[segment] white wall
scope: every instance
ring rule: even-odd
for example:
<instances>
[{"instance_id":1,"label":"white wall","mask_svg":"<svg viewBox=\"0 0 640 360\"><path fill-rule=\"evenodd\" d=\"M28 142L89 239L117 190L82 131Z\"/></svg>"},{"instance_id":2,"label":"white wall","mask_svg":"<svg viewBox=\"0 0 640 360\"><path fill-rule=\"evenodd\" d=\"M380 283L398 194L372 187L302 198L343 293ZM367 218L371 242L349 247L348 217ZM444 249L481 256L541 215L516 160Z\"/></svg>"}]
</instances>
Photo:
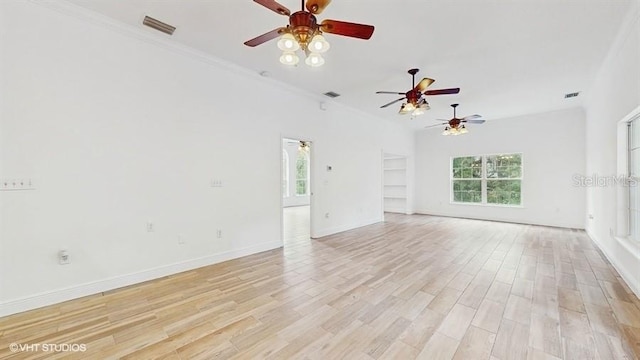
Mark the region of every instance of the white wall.
<instances>
[{"instance_id":1,"label":"white wall","mask_svg":"<svg viewBox=\"0 0 640 360\"><path fill-rule=\"evenodd\" d=\"M617 167L617 123L640 104L640 29L640 3L635 2L593 84L586 109L586 143L587 173L603 176L625 175L619 173ZM625 242L610 235L610 231L618 233L622 230L617 228L617 216L623 216L623 212L618 212L618 205L616 201L616 189L612 187L592 187L587 189L587 211L593 218L587 220L586 229L593 240L597 242L606 255L633 290L640 296L640 256L637 246L629 246Z\"/></svg>"},{"instance_id":2,"label":"white wall","mask_svg":"<svg viewBox=\"0 0 640 360\"><path fill-rule=\"evenodd\" d=\"M481 125L470 125L468 134L457 136L442 136L440 128L426 129L416 134L416 187L415 206L418 213L493 220L584 229L585 188L574 187L572 179L575 174L584 174L585 167L584 146L584 113L579 108L501 120L491 120ZM523 153L522 207L506 207L450 204L450 162L451 157L501 153Z\"/></svg>"},{"instance_id":3,"label":"white wall","mask_svg":"<svg viewBox=\"0 0 640 360\"><path fill-rule=\"evenodd\" d=\"M315 228L316 237L381 220L381 150L413 154L413 135L404 128L330 102L328 111L320 111L317 99L235 67L142 32L114 24L101 17L58 3L43 5L25 1L1 1L0 6L0 100L0 177L34 177L37 189L32 191L0 192L0 316L133 283L238 256L281 246L281 209L280 188L281 138L286 135L313 141ZM251 98L251 106L233 94L243 93L248 82L259 96ZM57 264L57 251L67 248L73 263L64 266ZM223 188L210 187L211 179L223 180ZM148 220L155 224L155 232L145 231ZM222 238L216 238L216 229L222 229ZM325 172L326 165L333 165L333 172ZM300 76L305 76L306 68L299 68ZM178 236L186 242L180 246Z\"/></svg>"},{"instance_id":4,"label":"white wall","mask_svg":"<svg viewBox=\"0 0 640 360\"><path fill-rule=\"evenodd\" d=\"M310 195L296 195L296 164L298 153L299 143L295 142L296 143L289 142L285 140L283 143L283 149L287 152L289 159L289 172L288 170L289 179L288 184L289 196L283 198L283 207L310 205ZM309 150L313 152L313 149Z\"/></svg>"}]
</instances>

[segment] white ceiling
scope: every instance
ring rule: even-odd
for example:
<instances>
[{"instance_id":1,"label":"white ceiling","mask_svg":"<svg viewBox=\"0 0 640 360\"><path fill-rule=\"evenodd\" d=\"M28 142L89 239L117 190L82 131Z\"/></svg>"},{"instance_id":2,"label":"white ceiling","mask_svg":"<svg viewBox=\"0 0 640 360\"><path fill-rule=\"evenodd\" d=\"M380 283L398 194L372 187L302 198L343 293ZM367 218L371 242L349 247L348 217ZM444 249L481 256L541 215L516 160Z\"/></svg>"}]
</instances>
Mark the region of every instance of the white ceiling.
<instances>
[{"instance_id":1,"label":"white ceiling","mask_svg":"<svg viewBox=\"0 0 640 360\"><path fill-rule=\"evenodd\" d=\"M342 94L335 101L416 129L435 123L434 118L451 118L450 103L459 103L458 116L480 113L488 120L548 111L582 105L596 71L604 58L630 5L630 0L381 0L334 0L318 18L340 20L375 25L375 32L369 41L327 34L326 38L332 44L322 68L310 68L302 62L294 68L279 64L280 53L274 40L253 48L243 45L244 41L288 23L288 19L249 0L69 0L76 4L162 37L168 36L141 25L143 16L147 15L178 27L171 39L256 72L268 71L272 78L316 94L332 91ZM437 80L429 89L460 87L460 94L428 97L432 108L424 115L414 118L397 115L400 103L385 109L378 107L400 96L374 94L378 90L406 92L411 86L411 79L406 70L416 67L420 69L417 78L430 77ZM301 7L299 0L280 0L281 4L295 12ZM565 100L564 93L581 91L580 97Z\"/></svg>"}]
</instances>

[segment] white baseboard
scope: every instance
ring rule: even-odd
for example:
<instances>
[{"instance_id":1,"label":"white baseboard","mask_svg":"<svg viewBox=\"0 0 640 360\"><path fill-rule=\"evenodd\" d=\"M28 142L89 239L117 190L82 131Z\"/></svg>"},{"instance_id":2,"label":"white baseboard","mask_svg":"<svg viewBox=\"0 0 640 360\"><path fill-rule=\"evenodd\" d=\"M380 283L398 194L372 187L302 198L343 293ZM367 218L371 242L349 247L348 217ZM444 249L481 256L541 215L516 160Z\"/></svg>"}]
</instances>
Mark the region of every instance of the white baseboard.
<instances>
[{"instance_id":1,"label":"white baseboard","mask_svg":"<svg viewBox=\"0 0 640 360\"><path fill-rule=\"evenodd\" d=\"M318 230L313 234L312 238L318 238L331 235L369 225L383 221L380 217L376 217L376 218L365 220L357 223L345 225L338 226L330 228L322 229Z\"/></svg>"},{"instance_id":2,"label":"white baseboard","mask_svg":"<svg viewBox=\"0 0 640 360\"><path fill-rule=\"evenodd\" d=\"M276 241L234 250L172 264L162 266L134 273L60 289L0 303L0 317L14 314L50 305L127 286L198 268L249 255L282 247L282 242Z\"/></svg>"},{"instance_id":3,"label":"white baseboard","mask_svg":"<svg viewBox=\"0 0 640 360\"><path fill-rule=\"evenodd\" d=\"M390 207L385 207L384 212L398 213L405 214L407 213L407 208L405 207L400 207L396 208Z\"/></svg>"},{"instance_id":4,"label":"white baseboard","mask_svg":"<svg viewBox=\"0 0 640 360\"><path fill-rule=\"evenodd\" d=\"M515 219L507 219L495 217L483 217L467 216L463 216L441 212L426 210L415 210L415 214L437 216L458 218L465 219L481 220L521 224L534 225L554 227L585 230L584 224L571 224L550 222L546 222L526 221Z\"/></svg>"},{"instance_id":5,"label":"white baseboard","mask_svg":"<svg viewBox=\"0 0 640 360\"><path fill-rule=\"evenodd\" d=\"M640 298L640 280L639 269L635 269L635 271L631 271L625 266L615 257L607 250L605 246L600 242L595 234L588 229L587 228L586 233L602 252L608 260L620 275L625 282L634 293L638 297ZM630 254L636 257L637 263L640 263L640 258L635 254L630 252Z\"/></svg>"}]
</instances>

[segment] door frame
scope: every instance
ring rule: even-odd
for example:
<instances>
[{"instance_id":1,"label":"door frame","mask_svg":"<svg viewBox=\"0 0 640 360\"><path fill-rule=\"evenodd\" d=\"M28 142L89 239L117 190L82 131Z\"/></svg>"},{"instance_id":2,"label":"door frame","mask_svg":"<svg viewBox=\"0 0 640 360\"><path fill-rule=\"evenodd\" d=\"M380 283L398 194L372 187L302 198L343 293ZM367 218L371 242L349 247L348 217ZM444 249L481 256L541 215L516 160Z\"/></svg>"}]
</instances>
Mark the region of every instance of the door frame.
<instances>
[{"instance_id":1,"label":"door frame","mask_svg":"<svg viewBox=\"0 0 640 360\"><path fill-rule=\"evenodd\" d=\"M309 225L310 237L311 239L315 238L315 223L314 219L315 211L314 200L315 194L314 194L316 180L314 179L316 171L314 171L315 157L314 140L303 136L280 133L279 159L280 169L279 175L280 211L279 209L280 223L280 239L284 246L284 218L283 214L284 208L284 200L282 192L282 175L283 171L282 166L282 154L284 150L284 139L303 141L309 143L310 147L309 155L308 180L309 201L310 213ZM289 161L293 161L290 158Z\"/></svg>"}]
</instances>

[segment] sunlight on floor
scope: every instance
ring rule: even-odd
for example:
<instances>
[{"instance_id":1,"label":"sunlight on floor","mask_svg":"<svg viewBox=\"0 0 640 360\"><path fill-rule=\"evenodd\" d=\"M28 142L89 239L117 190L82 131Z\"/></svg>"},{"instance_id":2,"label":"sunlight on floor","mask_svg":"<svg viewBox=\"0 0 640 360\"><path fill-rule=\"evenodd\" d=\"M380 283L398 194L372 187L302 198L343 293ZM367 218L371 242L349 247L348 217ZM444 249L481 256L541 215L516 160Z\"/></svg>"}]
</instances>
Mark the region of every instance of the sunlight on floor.
<instances>
[{"instance_id":1,"label":"sunlight on floor","mask_svg":"<svg viewBox=\"0 0 640 360\"><path fill-rule=\"evenodd\" d=\"M285 246L308 243L310 240L310 205L305 206L287 207L283 208L284 228L284 242Z\"/></svg>"}]
</instances>

